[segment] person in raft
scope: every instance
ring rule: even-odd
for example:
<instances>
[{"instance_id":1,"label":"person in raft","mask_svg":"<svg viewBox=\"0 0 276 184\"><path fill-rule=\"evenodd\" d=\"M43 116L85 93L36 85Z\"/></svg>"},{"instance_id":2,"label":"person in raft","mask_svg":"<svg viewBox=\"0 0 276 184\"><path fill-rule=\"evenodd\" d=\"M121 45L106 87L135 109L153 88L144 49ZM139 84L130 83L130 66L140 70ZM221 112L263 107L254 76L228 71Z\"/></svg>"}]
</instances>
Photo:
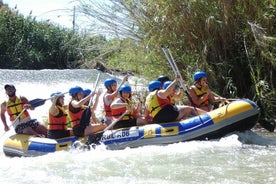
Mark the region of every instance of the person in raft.
<instances>
[{"instance_id":1,"label":"person in raft","mask_svg":"<svg viewBox=\"0 0 276 184\"><path fill-rule=\"evenodd\" d=\"M114 121L118 120L118 121L113 127L113 129L124 128L135 126L143 125L147 124L147 123L146 119L139 114L140 110L142 104L139 102L137 107L134 107L131 97L132 93L131 88L129 85L125 84L119 88L119 97L114 100L111 104L111 108L112 120ZM127 112L119 121L118 119L121 115L125 113L127 110Z\"/></svg>"},{"instance_id":2,"label":"person in raft","mask_svg":"<svg viewBox=\"0 0 276 184\"><path fill-rule=\"evenodd\" d=\"M186 113L182 119L184 119L186 117L194 116L202 114L207 113L207 112L203 110L192 106L184 105L176 105L176 102L180 100L183 96L184 92L184 89L178 87L180 86L176 85L175 86L171 93L168 97L172 105L179 109L184 109ZM163 89L167 89L170 85L172 82L173 81L168 81L164 83L163 88ZM177 94L177 90L181 90L178 92Z\"/></svg>"},{"instance_id":3,"label":"person in raft","mask_svg":"<svg viewBox=\"0 0 276 184\"><path fill-rule=\"evenodd\" d=\"M103 96L104 113L104 122L109 125L110 123L111 125L112 119L111 110L110 106L113 101L118 95L118 89L128 80L128 76L126 74L117 89L117 82L114 78L106 79L104 82L104 86L106 87L106 91Z\"/></svg>"},{"instance_id":4,"label":"person in raft","mask_svg":"<svg viewBox=\"0 0 276 184\"><path fill-rule=\"evenodd\" d=\"M28 104L28 100L27 98L23 96L17 97L16 94L16 89L14 85L12 84L5 84L4 88L8 97L7 101L3 102L1 105L1 119L3 123L5 132L10 130L9 126L8 126L6 121L5 112L7 112L9 116L16 133L19 134L24 134L33 135L39 137L46 137L47 135L47 128L43 125L42 125L35 119L31 119L31 118L27 109L33 110L35 108Z\"/></svg>"},{"instance_id":5,"label":"person in raft","mask_svg":"<svg viewBox=\"0 0 276 184\"><path fill-rule=\"evenodd\" d=\"M60 92L56 92L51 94L51 98L52 104L49 110L48 127L47 136L48 138L57 139L66 137L73 136L73 131L67 129L67 115L66 110L67 106L64 105L64 95Z\"/></svg>"},{"instance_id":6,"label":"person in raft","mask_svg":"<svg viewBox=\"0 0 276 184\"><path fill-rule=\"evenodd\" d=\"M72 97L71 101L69 103L69 114L71 121L73 125L72 126L74 135L80 137L86 136L90 134L97 133L95 132L102 131L106 126L106 124L93 124L93 126L90 122L86 122L86 125L84 126L81 124L80 123L83 111L85 108L84 104L94 95L95 95L95 92L92 92L84 98L83 97L83 90L81 87L77 86L70 88L69 93Z\"/></svg>"},{"instance_id":7,"label":"person in raft","mask_svg":"<svg viewBox=\"0 0 276 184\"><path fill-rule=\"evenodd\" d=\"M213 102L225 102L226 100L225 98L221 97L216 97L207 84L207 75L205 72L201 71L197 72L195 72L193 76L194 80L194 84L193 85L189 87L189 93L191 97L193 102L196 107L206 111L211 111L213 106L212 105Z\"/></svg>"},{"instance_id":8,"label":"person in raft","mask_svg":"<svg viewBox=\"0 0 276 184\"><path fill-rule=\"evenodd\" d=\"M185 118L190 115L194 114L194 108L190 106L184 106L180 108L179 108L171 103L170 96L175 88L175 87L179 81L179 76L176 76L174 81L172 81L170 85L165 89L161 89L163 88L161 81L154 81L149 83L149 90L151 91L146 98L146 108L144 116L151 116L152 118L152 122L155 123L160 123L178 121ZM200 111L200 110L196 112L199 114L203 114L206 112L204 111ZM159 86L158 82L160 82Z\"/></svg>"}]
</instances>

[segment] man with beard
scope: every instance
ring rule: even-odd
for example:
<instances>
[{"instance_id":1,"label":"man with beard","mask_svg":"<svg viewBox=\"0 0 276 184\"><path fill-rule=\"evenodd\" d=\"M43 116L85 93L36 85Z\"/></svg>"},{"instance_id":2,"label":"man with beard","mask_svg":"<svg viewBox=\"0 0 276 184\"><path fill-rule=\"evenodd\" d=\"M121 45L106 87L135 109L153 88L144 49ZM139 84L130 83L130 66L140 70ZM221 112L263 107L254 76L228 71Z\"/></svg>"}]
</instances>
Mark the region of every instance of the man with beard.
<instances>
[{"instance_id":1,"label":"man with beard","mask_svg":"<svg viewBox=\"0 0 276 184\"><path fill-rule=\"evenodd\" d=\"M10 127L11 126L8 126L6 121L5 112L7 112L14 127L17 134L25 134L37 136L41 136L46 137L47 133L47 128L39 123L36 119L31 119L31 118L27 110L28 109L32 110L34 109L28 102L27 98L23 97L24 96L17 97L16 94L16 89L13 84L6 84L4 87L5 91L8 96L8 100L2 103L1 106L1 119L3 123L5 131L9 131Z\"/></svg>"}]
</instances>

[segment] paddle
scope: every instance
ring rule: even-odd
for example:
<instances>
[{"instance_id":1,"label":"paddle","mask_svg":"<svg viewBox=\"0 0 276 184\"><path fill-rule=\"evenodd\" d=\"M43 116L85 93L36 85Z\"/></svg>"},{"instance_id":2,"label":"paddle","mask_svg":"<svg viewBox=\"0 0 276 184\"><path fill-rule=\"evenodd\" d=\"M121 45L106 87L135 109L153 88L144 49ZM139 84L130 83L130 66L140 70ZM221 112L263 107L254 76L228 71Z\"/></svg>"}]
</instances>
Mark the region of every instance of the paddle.
<instances>
[{"instance_id":1,"label":"paddle","mask_svg":"<svg viewBox=\"0 0 276 184\"><path fill-rule=\"evenodd\" d=\"M37 98L29 101L28 103L33 107L35 108L45 104L46 101L53 98L54 97L49 97L51 98L43 99ZM61 96L69 92L65 92L58 95Z\"/></svg>"},{"instance_id":2,"label":"paddle","mask_svg":"<svg viewBox=\"0 0 276 184\"><path fill-rule=\"evenodd\" d=\"M9 124L9 130L11 127L11 125L12 127L15 123L26 110L25 107L17 116L13 122L12 122L10 126ZM1 136L0 139L4 136L6 132L9 132L8 131L4 132Z\"/></svg>"},{"instance_id":3,"label":"paddle","mask_svg":"<svg viewBox=\"0 0 276 184\"><path fill-rule=\"evenodd\" d=\"M85 126L89 125L91 116L91 112L90 108L92 104L93 100L92 96L89 101L89 103L87 107L83 110L82 115L80 120L80 124L84 127L87 127ZM97 76L97 77L94 88L94 92L95 92L99 81L100 75L101 73L99 72Z\"/></svg>"},{"instance_id":4,"label":"paddle","mask_svg":"<svg viewBox=\"0 0 276 184\"><path fill-rule=\"evenodd\" d=\"M91 135L89 135L89 137L86 143L88 145L95 144L99 143L99 142L101 139L105 131L109 130L110 129L118 122L127 114L128 110L126 110L119 118L114 121L104 129L104 130Z\"/></svg>"},{"instance_id":5,"label":"paddle","mask_svg":"<svg viewBox=\"0 0 276 184\"><path fill-rule=\"evenodd\" d=\"M161 44L161 47L164 53L172 68L174 72L174 74L180 77L180 84L182 88L183 88L185 93L187 96L193 107L197 107L196 106L193 101L190 95L186 86L185 84L184 86L184 81L180 72L179 71L177 66L173 58L169 48L164 48Z\"/></svg>"}]
</instances>

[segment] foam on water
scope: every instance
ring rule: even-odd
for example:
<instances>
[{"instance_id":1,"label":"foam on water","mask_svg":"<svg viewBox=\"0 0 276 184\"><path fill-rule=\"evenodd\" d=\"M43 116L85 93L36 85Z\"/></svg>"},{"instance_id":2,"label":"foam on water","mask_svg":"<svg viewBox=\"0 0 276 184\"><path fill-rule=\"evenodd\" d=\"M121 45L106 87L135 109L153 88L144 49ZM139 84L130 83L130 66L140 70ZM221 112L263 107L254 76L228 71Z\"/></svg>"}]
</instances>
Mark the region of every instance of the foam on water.
<instances>
[{"instance_id":1,"label":"foam on water","mask_svg":"<svg viewBox=\"0 0 276 184\"><path fill-rule=\"evenodd\" d=\"M276 183L275 167L276 163L275 159L276 155L275 136L268 139L255 133L249 132L232 134L217 140L203 141L192 141L161 146L148 146L136 148L120 150L106 150L103 145L89 151L84 151L75 149L53 153L42 156L30 158L10 158L5 156L2 149L3 141L15 132L12 129L1 137L0 142L0 155L1 159L0 170L1 174L0 179L0 183L64 183L68 184L75 183L114 183L127 184L132 183L138 184L142 183L153 184L158 183L162 184L175 183L235 183ZM66 92L71 87L77 85L87 88L93 88L93 79L97 73L90 70L64 70L24 71L0 70L0 83L14 83L17 89L17 95L21 94L30 99L40 98L44 99L49 98L50 94L56 91ZM50 101L46 101L45 105L37 108L30 113L32 117L42 120L47 117L48 109L50 105ZM2 102L6 98L4 89L0 88L0 98ZM100 86L103 87L102 84L105 78L111 76L104 74L101 79ZM20 76L15 80L8 80L13 76ZM3 126L0 122L0 133L3 133ZM67 103L70 98L67 93L65 97Z\"/></svg>"}]
</instances>

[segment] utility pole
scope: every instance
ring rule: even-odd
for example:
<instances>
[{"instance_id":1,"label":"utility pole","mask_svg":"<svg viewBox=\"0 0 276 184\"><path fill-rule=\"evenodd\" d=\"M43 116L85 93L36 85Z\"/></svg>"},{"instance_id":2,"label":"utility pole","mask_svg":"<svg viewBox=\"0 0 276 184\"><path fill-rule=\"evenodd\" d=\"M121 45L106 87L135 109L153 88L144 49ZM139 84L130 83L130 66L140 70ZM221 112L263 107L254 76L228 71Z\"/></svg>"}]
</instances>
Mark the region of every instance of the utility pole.
<instances>
[{"instance_id":1,"label":"utility pole","mask_svg":"<svg viewBox=\"0 0 276 184\"><path fill-rule=\"evenodd\" d=\"M75 7L74 5L73 12L73 20L72 25L73 23L73 31L75 31Z\"/></svg>"}]
</instances>

